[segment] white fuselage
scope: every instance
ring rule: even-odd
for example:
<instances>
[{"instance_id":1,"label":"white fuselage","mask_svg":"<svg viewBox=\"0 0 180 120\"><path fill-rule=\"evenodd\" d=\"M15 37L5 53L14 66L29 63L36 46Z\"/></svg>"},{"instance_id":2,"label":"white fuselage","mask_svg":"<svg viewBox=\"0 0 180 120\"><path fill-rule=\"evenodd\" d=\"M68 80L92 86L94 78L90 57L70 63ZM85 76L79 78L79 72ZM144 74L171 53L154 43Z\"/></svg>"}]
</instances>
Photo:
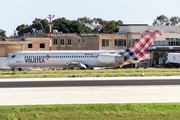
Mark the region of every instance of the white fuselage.
<instances>
[{"instance_id":1,"label":"white fuselage","mask_svg":"<svg viewBox=\"0 0 180 120\"><path fill-rule=\"evenodd\" d=\"M67 67L68 63L74 63L72 62L79 63L80 63L87 66L88 67L113 67L118 66L119 60L116 59L121 57L122 56L115 54L108 54L103 52L97 51L22 51L24 52L20 52L16 53L6 60L4 61L4 65L14 68L31 67Z\"/></svg>"}]
</instances>

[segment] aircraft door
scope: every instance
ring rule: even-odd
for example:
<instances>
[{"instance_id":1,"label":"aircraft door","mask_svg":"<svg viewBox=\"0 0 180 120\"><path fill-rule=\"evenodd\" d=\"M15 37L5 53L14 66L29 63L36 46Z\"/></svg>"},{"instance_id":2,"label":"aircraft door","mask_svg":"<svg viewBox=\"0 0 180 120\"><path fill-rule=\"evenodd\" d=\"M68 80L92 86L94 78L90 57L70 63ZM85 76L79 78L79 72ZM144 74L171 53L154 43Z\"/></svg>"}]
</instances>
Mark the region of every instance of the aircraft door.
<instances>
[{"instance_id":1,"label":"aircraft door","mask_svg":"<svg viewBox=\"0 0 180 120\"><path fill-rule=\"evenodd\" d=\"M21 55L19 52L16 56L16 63L21 63L21 57L20 59Z\"/></svg>"}]
</instances>

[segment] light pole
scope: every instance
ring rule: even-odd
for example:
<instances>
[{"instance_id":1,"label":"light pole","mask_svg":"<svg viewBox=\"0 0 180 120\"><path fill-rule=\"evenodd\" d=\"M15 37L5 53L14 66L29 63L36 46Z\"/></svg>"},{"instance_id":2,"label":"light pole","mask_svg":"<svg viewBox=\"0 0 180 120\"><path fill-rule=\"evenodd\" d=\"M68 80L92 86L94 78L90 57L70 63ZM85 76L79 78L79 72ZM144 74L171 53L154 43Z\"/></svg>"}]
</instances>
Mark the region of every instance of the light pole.
<instances>
[{"instance_id":1,"label":"light pole","mask_svg":"<svg viewBox=\"0 0 180 120\"><path fill-rule=\"evenodd\" d=\"M54 18L54 15L48 15L50 16L46 18L49 18L50 24L50 52L52 49L52 41L51 32L52 30L51 19Z\"/></svg>"}]
</instances>

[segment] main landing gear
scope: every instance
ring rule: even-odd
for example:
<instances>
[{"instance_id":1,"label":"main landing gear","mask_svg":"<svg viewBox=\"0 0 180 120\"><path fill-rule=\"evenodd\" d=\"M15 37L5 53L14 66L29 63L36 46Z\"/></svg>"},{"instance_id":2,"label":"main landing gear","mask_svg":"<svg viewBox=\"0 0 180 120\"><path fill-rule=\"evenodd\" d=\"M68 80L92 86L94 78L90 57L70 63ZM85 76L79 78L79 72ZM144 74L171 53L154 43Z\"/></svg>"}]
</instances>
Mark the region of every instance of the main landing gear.
<instances>
[{"instance_id":1,"label":"main landing gear","mask_svg":"<svg viewBox=\"0 0 180 120\"><path fill-rule=\"evenodd\" d=\"M22 68L17 68L16 70L21 71L22 71ZM9 68L13 71L15 71L15 69L16 68Z\"/></svg>"}]
</instances>

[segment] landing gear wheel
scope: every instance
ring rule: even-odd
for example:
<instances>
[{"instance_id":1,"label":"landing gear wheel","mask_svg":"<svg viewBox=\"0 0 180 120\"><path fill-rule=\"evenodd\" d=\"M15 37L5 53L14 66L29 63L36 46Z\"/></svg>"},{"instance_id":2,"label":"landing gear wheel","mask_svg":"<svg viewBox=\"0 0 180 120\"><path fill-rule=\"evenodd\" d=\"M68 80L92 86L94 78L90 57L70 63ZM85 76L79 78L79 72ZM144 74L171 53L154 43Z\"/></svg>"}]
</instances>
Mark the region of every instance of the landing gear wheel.
<instances>
[{"instance_id":1,"label":"landing gear wheel","mask_svg":"<svg viewBox=\"0 0 180 120\"><path fill-rule=\"evenodd\" d=\"M14 68L9 68L13 71L14 71Z\"/></svg>"},{"instance_id":2,"label":"landing gear wheel","mask_svg":"<svg viewBox=\"0 0 180 120\"><path fill-rule=\"evenodd\" d=\"M22 69L20 68L18 68L18 71L22 71Z\"/></svg>"}]
</instances>

